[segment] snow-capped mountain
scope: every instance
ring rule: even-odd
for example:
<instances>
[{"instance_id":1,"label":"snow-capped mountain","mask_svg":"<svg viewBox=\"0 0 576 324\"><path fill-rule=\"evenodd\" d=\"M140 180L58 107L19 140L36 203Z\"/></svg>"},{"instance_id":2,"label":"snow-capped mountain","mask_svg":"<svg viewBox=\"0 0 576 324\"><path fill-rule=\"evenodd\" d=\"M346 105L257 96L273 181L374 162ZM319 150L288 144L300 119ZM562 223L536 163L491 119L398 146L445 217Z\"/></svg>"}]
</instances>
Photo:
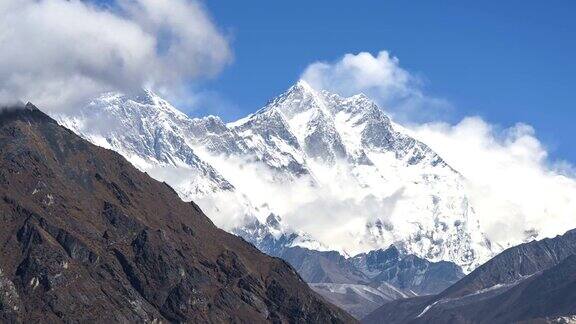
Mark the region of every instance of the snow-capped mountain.
<instances>
[{"instance_id":1,"label":"snow-capped mountain","mask_svg":"<svg viewBox=\"0 0 576 324\"><path fill-rule=\"evenodd\" d=\"M267 247L283 244L321 250L332 249L350 255L395 245L404 253L416 255L432 261L452 261L469 271L494 254L479 227L477 216L466 195L465 179L425 144L411 137L390 119L383 110L362 94L346 98L325 91L312 89L306 82L300 81L257 112L233 123L224 124L219 117L190 118L150 91L134 95L109 93L95 99L83 109L67 115L54 116L60 123L97 144L120 152L139 168L168 183L186 200L194 199L218 225L245 237L258 246L265 243Z\"/></svg>"},{"instance_id":2,"label":"snow-capped mountain","mask_svg":"<svg viewBox=\"0 0 576 324\"><path fill-rule=\"evenodd\" d=\"M266 205L255 206L245 195L241 193L212 166L197 154L202 153L205 158L240 156L247 161L256 159L256 155L252 154L243 140L237 133L226 126L219 117L211 116L192 119L149 90L143 90L139 93L129 95L118 93L106 93L94 99L84 107L73 115L53 115L60 124L74 131L97 145L117 151L126 157L130 162L156 179L164 181L171 185L185 201L194 200L221 227L247 238L254 244L264 250L271 246L299 246L321 250L327 248L303 232L292 229L284 224L279 215L274 215Z\"/></svg>"},{"instance_id":3,"label":"snow-capped mountain","mask_svg":"<svg viewBox=\"0 0 576 324\"><path fill-rule=\"evenodd\" d=\"M423 143L402 132L401 127L393 124L387 115L363 94L347 98L313 89L305 81L299 81L296 85L254 114L228 125L244 138L249 147L277 156L283 163L273 166L286 174L281 179L309 177L313 186L323 193L323 198L348 201L364 210L368 204L374 207L363 223L350 227L345 235L347 242L342 245L328 244L340 250L353 254L394 243L408 253L417 255L434 261L449 260L470 269L491 255L489 243L481 233L477 218L465 192L464 178L443 161L439 156ZM310 217L317 216L316 201L307 200L304 204L309 210L288 210L268 199L268 204L279 211L287 219L296 213L305 214L312 209Z\"/></svg>"}]
</instances>

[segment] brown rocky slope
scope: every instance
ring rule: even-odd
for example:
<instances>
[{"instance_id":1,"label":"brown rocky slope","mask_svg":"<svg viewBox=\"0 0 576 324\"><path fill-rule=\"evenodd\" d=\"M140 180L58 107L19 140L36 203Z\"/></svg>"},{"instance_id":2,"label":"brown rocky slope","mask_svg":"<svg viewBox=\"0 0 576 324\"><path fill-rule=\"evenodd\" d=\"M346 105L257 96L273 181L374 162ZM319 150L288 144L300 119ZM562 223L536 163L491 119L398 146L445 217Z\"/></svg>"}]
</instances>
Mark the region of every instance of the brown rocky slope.
<instances>
[{"instance_id":1,"label":"brown rocky slope","mask_svg":"<svg viewBox=\"0 0 576 324\"><path fill-rule=\"evenodd\" d=\"M194 203L184 203L168 185L158 182L136 169L117 153L94 146L61 126L29 103L17 109L3 109L0 118L0 321L23 322L226 322L249 323L270 322L285 323L337 323L356 322L353 318L315 294L286 262L265 255L241 239L216 228Z\"/></svg>"}]
</instances>

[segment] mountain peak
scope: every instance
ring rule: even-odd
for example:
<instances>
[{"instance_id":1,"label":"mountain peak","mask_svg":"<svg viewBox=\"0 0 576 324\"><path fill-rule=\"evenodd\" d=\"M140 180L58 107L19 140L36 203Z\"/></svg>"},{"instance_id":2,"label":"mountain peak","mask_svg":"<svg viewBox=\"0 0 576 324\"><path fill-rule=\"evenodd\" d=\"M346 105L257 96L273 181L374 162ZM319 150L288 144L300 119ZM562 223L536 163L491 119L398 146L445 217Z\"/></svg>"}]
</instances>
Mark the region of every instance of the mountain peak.
<instances>
[{"instance_id":1,"label":"mountain peak","mask_svg":"<svg viewBox=\"0 0 576 324\"><path fill-rule=\"evenodd\" d=\"M348 97L347 99L355 101L370 102L368 103L374 104L374 101L368 97L368 96L363 93L358 93L358 94Z\"/></svg>"},{"instance_id":2,"label":"mountain peak","mask_svg":"<svg viewBox=\"0 0 576 324\"><path fill-rule=\"evenodd\" d=\"M318 109L328 116L331 116L344 109L351 109L358 112L362 111L373 114L376 109L382 114L386 115L365 93L359 93L348 97L325 89L317 89L311 86L307 81L301 79L285 92L272 101L269 107L278 107L281 111L286 112L286 110L293 110L295 106L298 107L297 112L306 111L312 109Z\"/></svg>"},{"instance_id":3,"label":"mountain peak","mask_svg":"<svg viewBox=\"0 0 576 324\"><path fill-rule=\"evenodd\" d=\"M310 111L320 111L326 115L330 115L327 108L324 94L314 89L309 83L304 80L299 80L298 82L282 94L274 99L263 109L264 111L273 110L278 110L288 119L289 119L303 112Z\"/></svg>"},{"instance_id":4,"label":"mountain peak","mask_svg":"<svg viewBox=\"0 0 576 324\"><path fill-rule=\"evenodd\" d=\"M345 96L341 94L325 89L319 89L315 88L309 83L305 79L300 79L285 93L289 93L294 90L298 90L300 92L307 93L313 95L317 97L326 98L334 98L338 101L345 101L361 102L359 101L367 102L371 104L374 104L373 100L371 99L365 94L361 92L350 96Z\"/></svg>"},{"instance_id":5,"label":"mountain peak","mask_svg":"<svg viewBox=\"0 0 576 324\"><path fill-rule=\"evenodd\" d=\"M26 104L20 101L21 102L16 102L8 104L4 104L0 105L0 110L4 111L21 110L34 111L39 109L35 106L35 105L30 102L26 103Z\"/></svg>"},{"instance_id":6,"label":"mountain peak","mask_svg":"<svg viewBox=\"0 0 576 324\"><path fill-rule=\"evenodd\" d=\"M129 98L134 101L139 103L153 105L157 103L157 102L162 99L151 90L149 89L143 88L138 91L135 92L128 95L128 99Z\"/></svg>"},{"instance_id":7,"label":"mountain peak","mask_svg":"<svg viewBox=\"0 0 576 324\"><path fill-rule=\"evenodd\" d=\"M309 92L315 92L315 90L308 82L303 79L300 79L296 82L295 87L303 90Z\"/></svg>"},{"instance_id":8,"label":"mountain peak","mask_svg":"<svg viewBox=\"0 0 576 324\"><path fill-rule=\"evenodd\" d=\"M93 110L94 106L98 106L107 109L113 108L113 110L124 110L128 109L131 113L144 114L156 116L172 116L168 118L175 118L180 120L187 119L186 114L176 108L167 101L149 89L142 88L142 89L132 92L127 93L117 92L111 92L105 93L94 99L89 105L88 110Z\"/></svg>"}]
</instances>

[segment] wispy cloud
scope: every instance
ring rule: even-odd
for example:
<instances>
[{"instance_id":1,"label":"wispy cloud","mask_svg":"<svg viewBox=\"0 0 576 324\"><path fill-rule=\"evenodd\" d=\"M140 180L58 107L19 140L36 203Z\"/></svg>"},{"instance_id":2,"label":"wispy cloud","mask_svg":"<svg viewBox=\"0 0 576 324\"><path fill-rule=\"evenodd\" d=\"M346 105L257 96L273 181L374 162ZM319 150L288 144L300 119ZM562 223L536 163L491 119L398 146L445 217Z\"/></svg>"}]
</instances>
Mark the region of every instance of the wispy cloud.
<instances>
[{"instance_id":1,"label":"wispy cloud","mask_svg":"<svg viewBox=\"0 0 576 324\"><path fill-rule=\"evenodd\" d=\"M113 7L100 7L84 1L74 0L3 0L0 7L0 101L29 100L36 102L44 108L53 110L72 107L82 102L87 98L103 91L114 90L128 91L144 86L159 90L176 88L184 82L201 77L215 76L233 58L226 38L218 29L200 4L196 1L176 0L118 0Z\"/></svg>"}]
</instances>

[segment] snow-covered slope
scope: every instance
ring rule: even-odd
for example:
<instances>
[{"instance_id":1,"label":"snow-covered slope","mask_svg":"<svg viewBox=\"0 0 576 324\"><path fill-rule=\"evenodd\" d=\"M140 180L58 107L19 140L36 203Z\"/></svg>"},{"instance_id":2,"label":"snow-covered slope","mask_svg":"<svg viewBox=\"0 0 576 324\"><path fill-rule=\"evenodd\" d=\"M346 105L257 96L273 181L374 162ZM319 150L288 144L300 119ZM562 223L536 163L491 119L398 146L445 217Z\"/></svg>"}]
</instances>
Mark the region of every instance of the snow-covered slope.
<instances>
[{"instance_id":1,"label":"snow-covered slope","mask_svg":"<svg viewBox=\"0 0 576 324\"><path fill-rule=\"evenodd\" d=\"M178 181L170 181L173 186L186 197L199 197L212 194L216 192L233 190L233 186L227 181L211 166L199 158L195 153L186 135L190 121L188 117L164 100L149 91L142 91L141 93L131 96L114 93L107 93L97 98L91 102L75 116L56 116L59 123L99 145L119 152L141 169L151 173L164 173L164 177L178 179Z\"/></svg>"},{"instance_id":2,"label":"snow-covered slope","mask_svg":"<svg viewBox=\"0 0 576 324\"><path fill-rule=\"evenodd\" d=\"M268 245L282 241L286 244L314 249L335 249L347 256L396 244L406 254L414 254L432 261L450 260L470 270L494 254L479 227L477 216L466 194L465 179L423 143L414 139L392 122L384 112L365 96L359 95L347 98L313 89L302 80L253 114L226 126L219 117L190 118L150 91L132 95L109 93L95 99L84 108L69 115L54 116L60 123L97 144L120 152L141 169L173 186L185 200L194 199L218 225L246 237L257 245L264 241Z\"/></svg>"}]
</instances>

